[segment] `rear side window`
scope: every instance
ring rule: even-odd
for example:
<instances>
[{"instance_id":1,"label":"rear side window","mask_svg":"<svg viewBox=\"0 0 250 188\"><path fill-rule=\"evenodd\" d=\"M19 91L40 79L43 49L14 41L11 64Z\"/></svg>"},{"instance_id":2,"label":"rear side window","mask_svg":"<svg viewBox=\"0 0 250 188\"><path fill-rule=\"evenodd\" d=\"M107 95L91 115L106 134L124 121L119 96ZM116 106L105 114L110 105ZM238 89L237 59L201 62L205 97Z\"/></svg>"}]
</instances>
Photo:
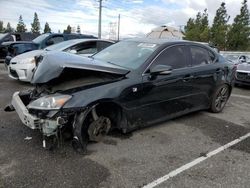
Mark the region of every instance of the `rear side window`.
<instances>
[{"instance_id":1,"label":"rear side window","mask_svg":"<svg viewBox=\"0 0 250 188\"><path fill-rule=\"evenodd\" d=\"M183 46L176 46L168 48L161 53L156 59L153 64L153 67L160 64L161 65L167 65L172 67L172 69L177 69L187 67L187 65L185 53L185 47Z\"/></svg>"},{"instance_id":2,"label":"rear side window","mask_svg":"<svg viewBox=\"0 0 250 188\"><path fill-rule=\"evenodd\" d=\"M195 46L191 46L190 49L192 64L192 66L200 66L209 64L213 63L215 59L215 55L213 53L206 49L201 47Z\"/></svg>"},{"instance_id":3,"label":"rear side window","mask_svg":"<svg viewBox=\"0 0 250 188\"><path fill-rule=\"evenodd\" d=\"M95 41L91 42L85 42L74 46L69 50L76 50L77 54L93 54L97 52L97 48L96 43Z\"/></svg>"}]
</instances>

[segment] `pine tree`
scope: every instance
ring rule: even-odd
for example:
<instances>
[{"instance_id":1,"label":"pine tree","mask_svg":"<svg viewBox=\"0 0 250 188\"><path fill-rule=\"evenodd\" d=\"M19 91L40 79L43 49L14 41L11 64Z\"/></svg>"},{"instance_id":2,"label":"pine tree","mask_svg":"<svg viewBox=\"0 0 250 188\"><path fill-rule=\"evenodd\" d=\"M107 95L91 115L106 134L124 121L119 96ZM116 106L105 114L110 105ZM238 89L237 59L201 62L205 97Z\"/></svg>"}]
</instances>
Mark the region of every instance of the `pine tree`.
<instances>
[{"instance_id":1,"label":"pine tree","mask_svg":"<svg viewBox=\"0 0 250 188\"><path fill-rule=\"evenodd\" d=\"M40 28L41 30L40 24L37 13L35 11L34 16L33 23L31 23L31 31L32 33L36 33L40 34Z\"/></svg>"},{"instance_id":2,"label":"pine tree","mask_svg":"<svg viewBox=\"0 0 250 188\"><path fill-rule=\"evenodd\" d=\"M208 42L209 40L209 33L208 16L207 9L205 9L202 15L201 12L198 12L197 16L196 14L196 19L190 18L188 21L186 26L185 27L185 39L189 40L196 41Z\"/></svg>"},{"instance_id":3,"label":"pine tree","mask_svg":"<svg viewBox=\"0 0 250 188\"><path fill-rule=\"evenodd\" d=\"M207 9L205 9L201 17L200 22L200 26L199 30L200 32L199 37L199 41L204 42L209 42L210 32L208 17Z\"/></svg>"},{"instance_id":4,"label":"pine tree","mask_svg":"<svg viewBox=\"0 0 250 188\"><path fill-rule=\"evenodd\" d=\"M250 34L250 26L249 28L250 20L250 16L247 4L247 0L243 0L241 9L240 10L240 14L235 17L231 28L228 34L228 49L231 50L239 50L243 51L248 49L249 44L250 40L249 38Z\"/></svg>"},{"instance_id":5,"label":"pine tree","mask_svg":"<svg viewBox=\"0 0 250 188\"><path fill-rule=\"evenodd\" d=\"M51 28L50 28L48 23L46 21L44 28L44 33L47 33L51 32Z\"/></svg>"},{"instance_id":6,"label":"pine tree","mask_svg":"<svg viewBox=\"0 0 250 188\"><path fill-rule=\"evenodd\" d=\"M229 20L230 16L228 16L224 1L223 1L218 9L217 8L216 14L214 18L213 23L211 29L211 42L216 45L219 49L223 50L227 49L226 48L227 39L226 39L228 27L227 23Z\"/></svg>"},{"instance_id":7,"label":"pine tree","mask_svg":"<svg viewBox=\"0 0 250 188\"><path fill-rule=\"evenodd\" d=\"M72 26L68 25L66 31L65 29L63 33L68 34L72 33L71 32L71 27Z\"/></svg>"},{"instance_id":8,"label":"pine tree","mask_svg":"<svg viewBox=\"0 0 250 188\"><path fill-rule=\"evenodd\" d=\"M18 23L16 29L17 32L22 32L20 33L25 32L27 31L26 26L23 21L22 16L23 15L20 15Z\"/></svg>"},{"instance_id":9,"label":"pine tree","mask_svg":"<svg viewBox=\"0 0 250 188\"><path fill-rule=\"evenodd\" d=\"M3 33L5 30L3 23L3 21L0 21L0 33Z\"/></svg>"},{"instance_id":10,"label":"pine tree","mask_svg":"<svg viewBox=\"0 0 250 188\"><path fill-rule=\"evenodd\" d=\"M14 30L11 26L9 22L8 21L7 26L5 30L6 34L7 32L10 33L14 32Z\"/></svg>"},{"instance_id":11,"label":"pine tree","mask_svg":"<svg viewBox=\"0 0 250 188\"><path fill-rule=\"evenodd\" d=\"M77 27L77 31L76 31L79 35L81 32L81 30L79 24Z\"/></svg>"}]
</instances>

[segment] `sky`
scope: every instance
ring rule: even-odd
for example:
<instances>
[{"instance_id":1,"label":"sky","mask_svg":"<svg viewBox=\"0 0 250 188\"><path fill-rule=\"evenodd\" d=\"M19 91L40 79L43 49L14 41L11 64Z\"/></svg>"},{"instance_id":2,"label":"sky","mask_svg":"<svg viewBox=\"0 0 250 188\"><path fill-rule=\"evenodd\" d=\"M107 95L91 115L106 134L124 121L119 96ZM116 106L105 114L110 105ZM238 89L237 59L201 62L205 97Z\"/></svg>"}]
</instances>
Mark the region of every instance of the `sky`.
<instances>
[{"instance_id":1,"label":"sky","mask_svg":"<svg viewBox=\"0 0 250 188\"><path fill-rule=\"evenodd\" d=\"M217 9L218 9L222 1L223 0L103 0L102 17L102 38L111 38L117 35L118 16L120 13L120 37L123 38L133 37L135 36L140 37L151 31L153 28L164 25L172 26L178 28L183 27L187 22L190 17L195 17L198 12L202 12L206 7L209 15L209 21L211 25ZM0 0L0 20L4 22L5 28L9 21L12 27L15 27L21 14L28 30L30 31L31 23L34 17L34 12L37 12L39 20L41 24L41 28L43 31L45 22L48 22L53 32L63 31L69 25L75 28L79 25L81 29L81 33L97 35L98 31L99 1L97 0ZM233 22L233 18L238 14L239 14L242 1L238 0L224 0L230 18L229 22ZM250 7L250 0L248 3L248 7Z\"/></svg>"}]
</instances>

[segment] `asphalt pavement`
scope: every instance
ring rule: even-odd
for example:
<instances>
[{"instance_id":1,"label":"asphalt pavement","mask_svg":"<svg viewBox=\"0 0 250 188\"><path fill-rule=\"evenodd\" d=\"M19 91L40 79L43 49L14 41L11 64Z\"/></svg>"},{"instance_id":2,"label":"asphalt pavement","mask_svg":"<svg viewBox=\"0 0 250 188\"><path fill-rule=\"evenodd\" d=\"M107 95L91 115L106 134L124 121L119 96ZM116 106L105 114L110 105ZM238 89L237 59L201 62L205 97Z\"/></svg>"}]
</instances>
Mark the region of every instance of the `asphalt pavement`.
<instances>
[{"instance_id":1,"label":"asphalt pavement","mask_svg":"<svg viewBox=\"0 0 250 188\"><path fill-rule=\"evenodd\" d=\"M32 85L9 79L4 68L0 68L0 187L66 187L80 187L127 188L147 186L154 181L180 169L179 173L160 183L155 187L186 187L194 188L198 187L239 188L250 188L250 137L238 142L232 146L221 151L210 157L206 158L208 154L250 132L250 88L245 87L239 88L234 88L232 95L227 105L222 113L214 114L204 111L194 113L160 124L125 135L118 133L113 133L105 138L103 142L89 144L87 156L80 155L72 149L70 141L65 141L60 148L52 151L42 149L42 135L37 131L33 131L23 125L15 112L6 113L3 109L10 101L14 91L31 88ZM190 167L186 164L202 157L207 159Z\"/></svg>"}]
</instances>

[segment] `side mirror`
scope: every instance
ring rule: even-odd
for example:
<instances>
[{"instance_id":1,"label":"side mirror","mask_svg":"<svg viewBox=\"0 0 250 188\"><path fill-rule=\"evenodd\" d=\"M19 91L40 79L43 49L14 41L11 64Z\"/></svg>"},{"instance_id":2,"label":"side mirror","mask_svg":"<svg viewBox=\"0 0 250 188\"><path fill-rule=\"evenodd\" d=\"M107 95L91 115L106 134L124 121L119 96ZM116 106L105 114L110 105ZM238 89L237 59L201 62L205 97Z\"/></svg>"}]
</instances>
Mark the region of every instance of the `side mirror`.
<instances>
[{"instance_id":1,"label":"side mirror","mask_svg":"<svg viewBox=\"0 0 250 188\"><path fill-rule=\"evenodd\" d=\"M46 45L49 46L54 44L54 41L50 40L48 40L47 42L46 40Z\"/></svg>"},{"instance_id":2,"label":"side mirror","mask_svg":"<svg viewBox=\"0 0 250 188\"><path fill-rule=\"evenodd\" d=\"M76 54L78 52L75 50L69 50L69 53Z\"/></svg>"},{"instance_id":3,"label":"side mirror","mask_svg":"<svg viewBox=\"0 0 250 188\"><path fill-rule=\"evenodd\" d=\"M167 75L172 73L172 67L167 65L157 65L151 69L150 72L151 75Z\"/></svg>"}]
</instances>

